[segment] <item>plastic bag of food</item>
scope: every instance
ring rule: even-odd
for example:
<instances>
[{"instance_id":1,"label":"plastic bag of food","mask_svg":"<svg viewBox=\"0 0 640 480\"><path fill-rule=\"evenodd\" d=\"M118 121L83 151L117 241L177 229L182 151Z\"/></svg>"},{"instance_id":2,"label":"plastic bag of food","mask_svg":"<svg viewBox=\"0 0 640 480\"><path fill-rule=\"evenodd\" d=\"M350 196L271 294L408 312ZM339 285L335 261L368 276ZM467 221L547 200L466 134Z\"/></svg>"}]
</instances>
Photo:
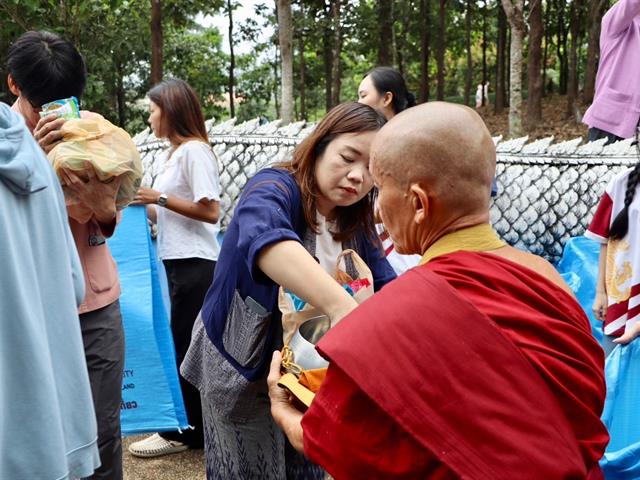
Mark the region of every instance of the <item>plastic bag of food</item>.
<instances>
[{"instance_id":1,"label":"plastic bag of food","mask_svg":"<svg viewBox=\"0 0 640 480\"><path fill-rule=\"evenodd\" d=\"M120 210L126 207L133 199L140 185L142 174L142 166L139 154L133 140L125 131L98 115L94 115L89 118L74 119L66 121L61 128L63 140L49 152L48 157L54 169L58 175L61 168L65 168L72 171L81 178L87 178L85 162L89 162L94 168L97 178L105 183L112 181L116 177L122 177L116 199L116 208ZM83 212L72 216L80 222L87 222L91 214L90 210L81 208L69 208L70 212ZM67 207L77 206L77 201L69 192L65 192ZM87 218L77 218L78 214Z\"/></svg>"}]
</instances>

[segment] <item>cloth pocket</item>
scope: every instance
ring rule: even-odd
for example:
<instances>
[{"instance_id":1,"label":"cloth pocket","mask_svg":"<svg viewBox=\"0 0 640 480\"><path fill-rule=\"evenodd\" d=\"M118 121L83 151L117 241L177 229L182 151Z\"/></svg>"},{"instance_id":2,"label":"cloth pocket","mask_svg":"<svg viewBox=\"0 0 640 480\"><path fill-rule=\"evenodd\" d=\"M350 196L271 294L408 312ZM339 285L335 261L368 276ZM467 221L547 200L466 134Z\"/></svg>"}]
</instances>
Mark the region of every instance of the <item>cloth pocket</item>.
<instances>
[{"instance_id":1,"label":"cloth pocket","mask_svg":"<svg viewBox=\"0 0 640 480\"><path fill-rule=\"evenodd\" d=\"M255 368L263 356L271 314L258 313L255 308L250 308L236 289L227 317L223 333L223 344L226 351L244 368Z\"/></svg>"},{"instance_id":2,"label":"cloth pocket","mask_svg":"<svg viewBox=\"0 0 640 480\"><path fill-rule=\"evenodd\" d=\"M208 400L219 415L234 422L243 423L252 417L261 398L265 397L268 391L265 378L251 382L241 375L227 360L213 344L207 334L202 320L199 314L194 325L190 347L180 368L181 375L199 390L202 396Z\"/></svg>"}]
</instances>

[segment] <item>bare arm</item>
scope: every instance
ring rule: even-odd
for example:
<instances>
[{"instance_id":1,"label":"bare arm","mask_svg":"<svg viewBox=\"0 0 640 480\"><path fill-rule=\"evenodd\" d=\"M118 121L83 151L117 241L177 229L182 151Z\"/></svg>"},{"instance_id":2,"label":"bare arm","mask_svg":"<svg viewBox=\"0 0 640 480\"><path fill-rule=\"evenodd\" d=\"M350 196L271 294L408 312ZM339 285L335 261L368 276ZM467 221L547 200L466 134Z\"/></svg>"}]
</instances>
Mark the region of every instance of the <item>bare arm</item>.
<instances>
[{"instance_id":1,"label":"bare arm","mask_svg":"<svg viewBox=\"0 0 640 480\"><path fill-rule=\"evenodd\" d=\"M263 273L277 283L318 308L330 318L332 326L357 306L356 302L313 258L300 243L292 240L286 240L265 247L260 253L257 260L257 265Z\"/></svg>"},{"instance_id":2,"label":"bare arm","mask_svg":"<svg viewBox=\"0 0 640 480\"><path fill-rule=\"evenodd\" d=\"M157 207L154 205L150 204L146 206L147 219L148 218L153 224L157 224Z\"/></svg>"},{"instance_id":3,"label":"bare arm","mask_svg":"<svg viewBox=\"0 0 640 480\"><path fill-rule=\"evenodd\" d=\"M169 195L165 208L189 218L196 220L214 224L219 220L219 202L214 200L202 199L198 202L194 202ZM157 204L161 192L145 187L140 187L136 196L131 204L134 205L140 205Z\"/></svg>"}]
</instances>

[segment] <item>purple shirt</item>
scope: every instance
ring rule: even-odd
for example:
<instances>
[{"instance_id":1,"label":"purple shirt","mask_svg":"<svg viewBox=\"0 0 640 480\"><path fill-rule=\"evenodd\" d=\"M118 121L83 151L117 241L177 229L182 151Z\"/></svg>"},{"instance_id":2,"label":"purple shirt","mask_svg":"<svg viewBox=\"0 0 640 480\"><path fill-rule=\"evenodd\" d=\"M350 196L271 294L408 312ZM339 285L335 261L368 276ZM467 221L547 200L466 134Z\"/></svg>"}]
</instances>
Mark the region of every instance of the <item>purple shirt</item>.
<instances>
[{"instance_id":1,"label":"purple shirt","mask_svg":"<svg viewBox=\"0 0 640 480\"><path fill-rule=\"evenodd\" d=\"M582 121L591 127L595 127L623 138L633 137L640 118L640 0L620 0L603 16L600 40L600 61L596 80L594 100Z\"/></svg>"}]
</instances>

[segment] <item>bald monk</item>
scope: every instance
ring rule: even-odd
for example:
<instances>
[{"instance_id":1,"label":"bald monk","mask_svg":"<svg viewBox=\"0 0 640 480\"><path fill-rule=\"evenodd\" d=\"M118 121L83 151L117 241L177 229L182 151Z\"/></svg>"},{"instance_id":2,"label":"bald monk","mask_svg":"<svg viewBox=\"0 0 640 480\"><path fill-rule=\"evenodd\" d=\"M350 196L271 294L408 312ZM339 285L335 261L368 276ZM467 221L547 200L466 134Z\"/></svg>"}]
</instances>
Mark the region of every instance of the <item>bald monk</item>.
<instances>
[{"instance_id":1,"label":"bald monk","mask_svg":"<svg viewBox=\"0 0 640 480\"><path fill-rule=\"evenodd\" d=\"M489 133L478 114L464 106L429 102L397 115L379 131L372 146L370 167L379 190L380 213L399 253L422 255L421 265L405 273L348 315L319 342L317 350L331 362L325 380L305 415L292 408L287 395L277 384L280 374L280 354L275 351L269 378L272 413L294 447L325 468L336 479L532 479L603 479L598 463L609 439L600 417L605 395L602 351L590 334L589 321L561 278L547 261L503 244L489 225L489 195L495 168L495 149Z\"/></svg>"}]
</instances>

